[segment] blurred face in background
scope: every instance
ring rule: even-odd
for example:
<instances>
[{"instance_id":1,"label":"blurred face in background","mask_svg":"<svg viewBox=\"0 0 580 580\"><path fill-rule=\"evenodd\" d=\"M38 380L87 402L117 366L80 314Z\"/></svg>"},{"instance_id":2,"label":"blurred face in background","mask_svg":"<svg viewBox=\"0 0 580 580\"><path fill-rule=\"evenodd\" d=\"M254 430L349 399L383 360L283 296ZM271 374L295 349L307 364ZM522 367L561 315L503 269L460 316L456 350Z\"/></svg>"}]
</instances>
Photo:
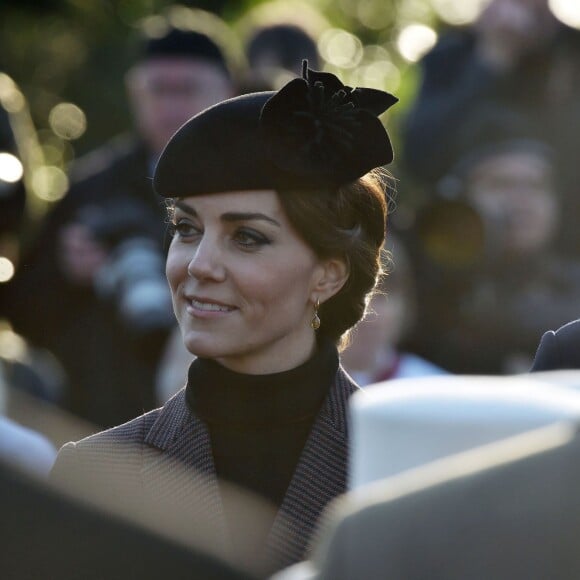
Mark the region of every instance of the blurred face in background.
<instances>
[{"instance_id":1,"label":"blurred face in background","mask_svg":"<svg viewBox=\"0 0 580 580\"><path fill-rule=\"evenodd\" d=\"M365 317L353 330L348 348L341 353L341 358L347 370L372 371L383 362L385 352L396 351L408 322L410 304L408 298L399 286L391 290L387 290L386 294L376 294L369 304Z\"/></svg>"},{"instance_id":2,"label":"blurred face in background","mask_svg":"<svg viewBox=\"0 0 580 580\"><path fill-rule=\"evenodd\" d=\"M558 223L559 205L553 181L552 164L539 153L515 151L495 154L487 156L470 171L467 180L467 197L483 217L488 235L493 237L492 242L497 245L499 250L509 254L526 254L539 251L548 247Z\"/></svg>"},{"instance_id":3,"label":"blurred face in background","mask_svg":"<svg viewBox=\"0 0 580 580\"><path fill-rule=\"evenodd\" d=\"M527 52L536 51L547 45L558 32L558 22L550 9L548 0L491 0L482 13L476 25L480 30L501 43L505 42L510 49L523 54Z\"/></svg>"},{"instance_id":4,"label":"blurred face in background","mask_svg":"<svg viewBox=\"0 0 580 580\"><path fill-rule=\"evenodd\" d=\"M127 78L127 88L137 129L154 154L159 154L169 139L179 127L191 117L211 106L234 95L234 89L231 81L221 67L209 61L187 57L158 57L139 64L129 71Z\"/></svg>"},{"instance_id":5,"label":"blurred face in background","mask_svg":"<svg viewBox=\"0 0 580 580\"><path fill-rule=\"evenodd\" d=\"M417 307L415 285L407 251L400 241L391 235L387 253L383 254L382 266L387 275L380 281L378 290L369 303L364 319L354 328L348 348L340 354L344 365L350 371L368 372L372 375L385 369L385 364L391 364L398 351L401 341L414 323Z\"/></svg>"}]
</instances>

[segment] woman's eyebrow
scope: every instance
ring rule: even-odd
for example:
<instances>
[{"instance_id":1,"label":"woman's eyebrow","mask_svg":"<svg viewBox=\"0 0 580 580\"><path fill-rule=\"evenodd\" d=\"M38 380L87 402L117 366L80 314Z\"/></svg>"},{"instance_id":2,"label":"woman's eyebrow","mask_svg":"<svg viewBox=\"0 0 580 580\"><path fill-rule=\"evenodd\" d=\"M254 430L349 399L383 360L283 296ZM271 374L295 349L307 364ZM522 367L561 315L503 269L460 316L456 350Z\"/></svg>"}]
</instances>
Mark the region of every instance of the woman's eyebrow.
<instances>
[{"instance_id":1,"label":"woman's eyebrow","mask_svg":"<svg viewBox=\"0 0 580 580\"><path fill-rule=\"evenodd\" d=\"M175 203L175 207L176 207L183 211L183 212L193 216L197 218L198 214L196 210L187 204L181 201L176 201Z\"/></svg>"},{"instance_id":2,"label":"woman's eyebrow","mask_svg":"<svg viewBox=\"0 0 580 580\"><path fill-rule=\"evenodd\" d=\"M248 221L255 220L260 220L269 222L278 227L282 225L276 220L262 213L256 212L227 212L221 215L221 219L226 222ZM175 206L185 213L186 213L194 217L198 217L198 212L191 206L181 201L176 201Z\"/></svg>"},{"instance_id":3,"label":"woman's eyebrow","mask_svg":"<svg viewBox=\"0 0 580 580\"><path fill-rule=\"evenodd\" d=\"M282 227L280 223L274 219L264 214L255 212L228 212L221 215L221 220L228 222L244 221L257 220L261 220L266 221L275 225L278 227Z\"/></svg>"}]
</instances>

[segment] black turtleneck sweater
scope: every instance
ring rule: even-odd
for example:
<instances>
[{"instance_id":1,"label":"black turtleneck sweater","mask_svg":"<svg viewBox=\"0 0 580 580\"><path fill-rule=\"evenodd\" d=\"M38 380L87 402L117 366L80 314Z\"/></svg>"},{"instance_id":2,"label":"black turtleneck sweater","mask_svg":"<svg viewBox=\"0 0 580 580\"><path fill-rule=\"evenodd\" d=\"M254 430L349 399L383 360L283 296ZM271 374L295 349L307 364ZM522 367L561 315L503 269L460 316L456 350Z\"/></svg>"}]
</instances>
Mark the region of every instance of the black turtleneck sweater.
<instances>
[{"instance_id":1,"label":"black turtleneck sweater","mask_svg":"<svg viewBox=\"0 0 580 580\"><path fill-rule=\"evenodd\" d=\"M234 372L209 359L198 358L192 364L189 370L186 392L187 403L194 414L208 425L213 455L218 478L236 484L265 498L277 506L281 504L316 416L335 378L339 363L337 349L332 342L321 340L314 356L302 365L289 371L265 375L247 375Z\"/></svg>"}]
</instances>

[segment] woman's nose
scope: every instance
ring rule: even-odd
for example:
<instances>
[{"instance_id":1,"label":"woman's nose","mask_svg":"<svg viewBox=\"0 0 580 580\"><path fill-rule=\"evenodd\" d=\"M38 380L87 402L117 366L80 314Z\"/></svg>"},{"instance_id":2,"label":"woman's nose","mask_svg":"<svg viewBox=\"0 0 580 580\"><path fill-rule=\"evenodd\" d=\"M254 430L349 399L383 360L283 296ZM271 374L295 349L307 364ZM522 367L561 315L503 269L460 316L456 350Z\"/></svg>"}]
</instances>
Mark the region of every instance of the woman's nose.
<instances>
[{"instance_id":1,"label":"woman's nose","mask_svg":"<svg viewBox=\"0 0 580 580\"><path fill-rule=\"evenodd\" d=\"M216 242L204 237L197 246L193 255L188 265L188 273L197 279L202 280L209 280L220 281L224 279L225 275L225 270L221 252Z\"/></svg>"}]
</instances>

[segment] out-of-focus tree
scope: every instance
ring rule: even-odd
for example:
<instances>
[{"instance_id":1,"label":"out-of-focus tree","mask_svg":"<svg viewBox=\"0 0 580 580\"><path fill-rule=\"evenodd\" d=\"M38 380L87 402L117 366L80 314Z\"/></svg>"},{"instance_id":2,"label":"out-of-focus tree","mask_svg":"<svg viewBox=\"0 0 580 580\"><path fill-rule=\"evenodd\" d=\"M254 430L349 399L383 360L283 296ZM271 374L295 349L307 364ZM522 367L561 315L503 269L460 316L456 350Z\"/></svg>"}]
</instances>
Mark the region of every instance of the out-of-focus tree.
<instances>
[{"instance_id":1,"label":"out-of-focus tree","mask_svg":"<svg viewBox=\"0 0 580 580\"><path fill-rule=\"evenodd\" d=\"M0 69L3 91L0 100L17 132L24 126L29 136L19 139L30 211L37 222L45 209L67 192L67 168L73 159L130 128L132 123L125 96L124 75L132 61L137 28L144 19L165 10L174 3L167 0L3 0L0 4ZM478 4L479 0L196 0L181 2L186 6L204 9L221 17L241 39L244 31L261 20L296 22L306 28L316 37L325 70L336 73L350 86L371 86L391 91L401 97L401 104L394 109L389 124L396 147L398 122L415 89L414 62L435 43L437 27L453 12L453 6L467 14L465 6ZM15 109L11 104L10 90L18 96L19 104ZM30 128L38 129L30 136Z\"/></svg>"},{"instance_id":2,"label":"out-of-focus tree","mask_svg":"<svg viewBox=\"0 0 580 580\"><path fill-rule=\"evenodd\" d=\"M112 136L129 129L131 121L125 98L123 76L131 62L131 43L140 20L168 8L170 0L3 0L0 4L0 70L12 79L25 99L38 132L38 140L46 165L65 171L73 158L103 143ZM390 112L389 124L396 146L398 121L402 117L416 90L417 72L415 64L434 44L442 27L468 25L477 17L487 0L193 0L182 4L216 13L240 36L258 20L289 20L301 24L315 34L325 69L336 73L350 86L365 85L389 90L400 97L401 103ZM576 0L549 0L554 9L564 18L580 20Z\"/></svg>"},{"instance_id":3,"label":"out-of-focus tree","mask_svg":"<svg viewBox=\"0 0 580 580\"><path fill-rule=\"evenodd\" d=\"M49 156L62 158L66 164L75 152L82 153L131 125L124 97L123 76L132 55L126 48L138 21L166 7L171 2L157 0L4 0L0 9L0 69L14 79L27 99L35 122L40 131L40 139ZM435 20L427 0L312 0L308 2L252 0L199 0L183 4L216 12L234 27L257 7L291 15L312 24L314 12L320 14L315 20L326 22L325 30L318 30L320 50L329 70L338 72L352 84L380 85L393 91L400 91L408 55L413 59L420 48L409 48L403 57L397 46L397 39L407 24L433 25ZM80 109L70 108L72 129L54 130L51 121L55 116L54 109L63 103L71 103ZM407 31L407 45L430 43L434 34L418 29ZM79 110L84 114L86 125L79 118Z\"/></svg>"},{"instance_id":4,"label":"out-of-focus tree","mask_svg":"<svg viewBox=\"0 0 580 580\"><path fill-rule=\"evenodd\" d=\"M3 0L0 6L0 69L14 79L28 99L34 120L41 131L41 141L61 149L66 160L71 154L70 141L74 139L74 149L82 153L130 125L122 79L131 57L127 44L139 20L172 4L167 0ZM442 25L468 25L474 20L488 0L185 0L183 4L215 12L236 29L255 12L269 13L269 19L288 17L317 29L320 50L328 70L338 73L352 85L362 84L384 88L401 96L401 105L390 113L396 117L401 115L415 90L415 63L435 42ZM68 135L67 143L56 145L49 120L54 107L64 102L72 102L86 114L86 132L77 130ZM550 0L553 10L564 18L580 20L576 0Z\"/></svg>"}]
</instances>

